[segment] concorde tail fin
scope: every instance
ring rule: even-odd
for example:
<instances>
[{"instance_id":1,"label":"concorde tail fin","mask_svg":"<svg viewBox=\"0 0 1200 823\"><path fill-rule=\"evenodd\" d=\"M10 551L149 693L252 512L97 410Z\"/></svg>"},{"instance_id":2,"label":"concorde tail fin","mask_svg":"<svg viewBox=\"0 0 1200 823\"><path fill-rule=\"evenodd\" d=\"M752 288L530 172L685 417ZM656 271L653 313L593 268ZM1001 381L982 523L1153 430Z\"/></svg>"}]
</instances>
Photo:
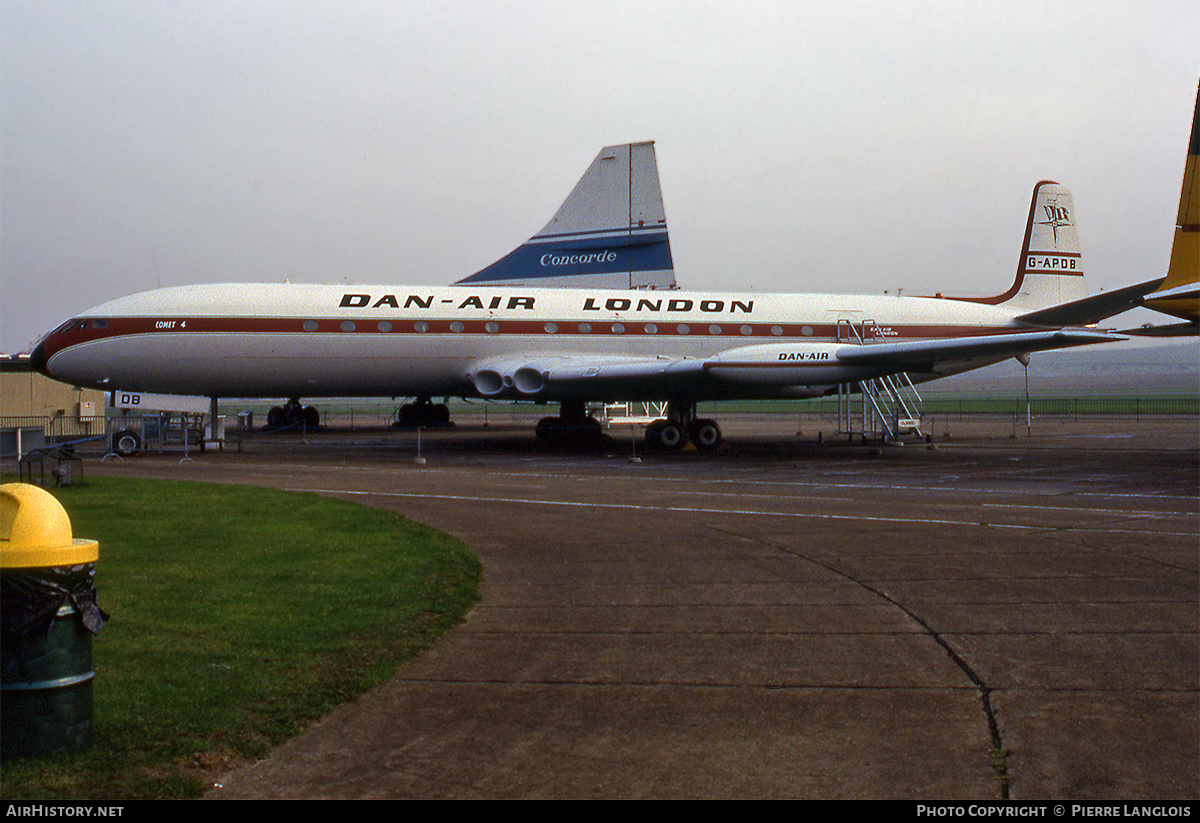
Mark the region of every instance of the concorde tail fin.
<instances>
[{"instance_id":1,"label":"concorde tail fin","mask_svg":"<svg viewBox=\"0 0 1200 823\"><path fill-rule=\"evenodd\" d=\"M653 141L606 147L602 149L551 221L523 245L491 265L453 285L509 285L604 288L676 288Z\"/></svg>"}]
</instances>

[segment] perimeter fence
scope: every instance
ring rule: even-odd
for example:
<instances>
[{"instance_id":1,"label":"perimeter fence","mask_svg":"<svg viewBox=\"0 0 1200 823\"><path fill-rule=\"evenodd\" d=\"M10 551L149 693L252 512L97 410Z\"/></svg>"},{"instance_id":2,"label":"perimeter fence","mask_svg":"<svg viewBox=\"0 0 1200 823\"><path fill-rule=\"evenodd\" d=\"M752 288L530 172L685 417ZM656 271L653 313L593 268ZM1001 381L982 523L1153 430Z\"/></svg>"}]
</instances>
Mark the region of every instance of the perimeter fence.
<instances>
[{"instance_id":1,"label":"perimeter fence","mask_svg":"<svg viewBox=\"0 0 1200 823\"><path fill-rule=\"evenodd\" d=\"M921 418L968 421L974 419L1089 420L1109 419L1133 422L1179 418L1200 417L1200 395L1190 396L1108 397L1035 397L1030 399L1009 397L926 397L922 403ZM114 415L86 417L60 415L52 416L0 417L0 454L11 458L32 448L66 445L102 453L115 446L113 439L132 430L138 434L144 447L202 447L207 415L176 415L173 421L149 416ZM838 420L837 398L819 398L800 401L719 402L701 404L700 412L709 415L735 414L765 420L781 416L826 420ZM475 401L450 403L451 419L459 426L533 425L539 417L556 414L556 405L528 403ZM395 427L399 404L368 401L316 403L323 429L363 430ZM221 407L227 438L265 430L267 405L245 404ZM603 412L615 422L623 416L644 417L643 404L629 404L625 407L608 405Z\"/></svg>"},{"instance_id":2,"label":"perimeter fence","mask_svg":"<svg viewBox=\"0 0 1200 823\"><path fill-rule=\"evenodd\" d=\"M964 420L975 417L1004 419L1012 417L1024 418L1027 414L1035 419L1107 419L1148 420L1166 417L1183 417L1200 415L1200 395L1191 397L1172 396L1154 397L1035 397L1031 399L1007 397L925 397L921 406L922 416ZM827 416L837 416L837 400L832 398L822 398L817 400L803 401L801 411Z\"/></svg>"}]
</instances>

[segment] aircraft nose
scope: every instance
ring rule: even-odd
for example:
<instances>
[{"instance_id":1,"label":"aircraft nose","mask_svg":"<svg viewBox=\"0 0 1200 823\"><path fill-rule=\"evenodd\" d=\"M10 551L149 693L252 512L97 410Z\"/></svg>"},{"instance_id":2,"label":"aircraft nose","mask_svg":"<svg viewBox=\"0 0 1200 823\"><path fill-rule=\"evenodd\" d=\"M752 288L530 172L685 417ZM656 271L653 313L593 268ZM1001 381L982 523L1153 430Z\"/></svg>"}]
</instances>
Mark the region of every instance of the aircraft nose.
<instances>
[{"instance_id":1,"label":"aircraft nose","mask_svg":"<svg viewBox=\"0 0 1200 823\"><path fill-rule=\"evenodd\" d=\"M46 376L50 376L46 368L46 359L45 355L44 342L39 342L33 350L30 356L30 362L33 368Z\"/></svg>"}]
</instances>

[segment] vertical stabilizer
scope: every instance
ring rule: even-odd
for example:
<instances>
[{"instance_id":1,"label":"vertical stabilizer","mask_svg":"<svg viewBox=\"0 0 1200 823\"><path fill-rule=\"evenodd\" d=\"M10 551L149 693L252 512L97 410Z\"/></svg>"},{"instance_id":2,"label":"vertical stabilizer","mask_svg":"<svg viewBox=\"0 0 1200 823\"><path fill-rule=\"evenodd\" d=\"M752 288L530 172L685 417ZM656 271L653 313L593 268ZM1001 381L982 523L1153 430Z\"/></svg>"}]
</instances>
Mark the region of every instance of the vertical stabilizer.
<instances>
[{"instance_id":1,"label":"vertical stabilizer","mask_svg":"<svg viewBox=\"0 0 1200 823\"><path fill-rule=\"evenodd\" d=\"M1200 313L1200 290L1197 285L1200 280L1200 182L1197 178L1197 166L1200 153L1200 93L1198 93L1192 128L1168 273L1159 290L1146 296L1145 303L1147 307L1196 323Z\"/></svg>"},{"instance_id":2,"label":"vertical stabilizer","mask_svg":"<svg viewBox=\"0 0 1200 823\"><path fill-rule=\"evenodd\" d=\"M611 288L675 288L675 280L653 142L642 142L603 148L551 221L529 241L492 265L456 283L456 285L481 285L492 284L567 287Z\"/></svg>"},{"instance_id":3,"label":"vertical stabilizer","mask_svg":"<svg viewBox=\"0 0 1200 823\"><path fill-rule=\"evenodd\" d=\"M950 298L970 302L1007 306L1025 313L1084 299L1085 295L1083 264L1072 197L1067 187L1050 181L1041 181L1034 188L1021 254L1014 282L1008 291L998 296L981 298L965 297Z\"/></svg>"},{"instance_id":4,"label":"vertical stabilizer","mask_svg":"<svg viewBox=\"0 0 1200 823\"><path fill-rule=\"evenodd\" d=\"M1022 252L1013 288L1002 302L1015 308L1029 310L1052 306L1081 299L1085 296L1083 264L1072 197L1068 189L1054 182L1044 181L1035 186Z\"/></svg>"}]
</instances>

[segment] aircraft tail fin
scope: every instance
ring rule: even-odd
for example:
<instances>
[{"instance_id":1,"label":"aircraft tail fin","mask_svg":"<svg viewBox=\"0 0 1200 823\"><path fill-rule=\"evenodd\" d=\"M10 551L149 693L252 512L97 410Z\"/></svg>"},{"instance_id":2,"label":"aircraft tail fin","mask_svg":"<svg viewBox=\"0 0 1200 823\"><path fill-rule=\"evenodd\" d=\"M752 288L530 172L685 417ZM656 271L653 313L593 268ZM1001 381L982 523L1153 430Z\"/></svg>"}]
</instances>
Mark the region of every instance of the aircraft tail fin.
<instances>
[{"instance_id":1,"label":"aircraft tail fin","mask_svg":"<svg viewBox=\"0 0 1200 823\"><path fill-rule=\"evenodd\" d=\"M1160 287L1145 297L1146 307L1187 320L1195 324L1200 316L1200 289L1197 284L1200 279L1200 181L1197 168L1200 152L1200 92L1198 92L1172 248L1167 276Z\"/></svg>"},{"instance_id":2,"label":"aircraft tail fin","mask_svg":"<svg viewBox=\"0 0 1200 823\"><path fill-rule=\"evenodd\" d=\"M555 287L619 288L675 288L675 279L653 141L603 148L550 222L527 242L497 262L453 285L481 285L494 284Z\"/></svg>"},{"instance_id":3,"label":"aircraft tail fin","mask_svg":"<svg viewBox=\"0 0 1200 823\"><path fill-rule=\"evenodd\" d=\"M996 305L1004 305L1029 312L1080 300L1085 296L1083 264L1071 193L1066 187L1051 181L1041 181L1034 187L1022 250L1013 285L1003 294L986 298L956 297L951 299Z\"/></svg>"},{"instance_id":4,"label":"aircraft tail fin","mask_svg":"<svg viewBox=\"0 0 1200 823\"><path fill-rule=\"evenodd\" d=\"M1072 196L1066 187L1050 181L1042 181L1035 185L1021 254L1013 286L998 302L1018 309L1035 310L1082 299L1085 295L1083 264Z\"/></svg>"},{"instance_id":5,"label":"aircraft tail fin","mask_svg":"<svg viewBox=\"0 0 1200 823\"><path fill-rule=\"evenodd\" d=\"M1200 94L1198 92L1185 168L1171 256L1167 275L1150 281L1094 295L1064 304L1026 313L1016 319L1043 325L1064 325L1093 323L1141 306L1180 318L1186 322L1169 325L1145 325L1122 333L1140 336L1197 336L1200 323L1200 170Z\"/></svg>"}]
</instances>

